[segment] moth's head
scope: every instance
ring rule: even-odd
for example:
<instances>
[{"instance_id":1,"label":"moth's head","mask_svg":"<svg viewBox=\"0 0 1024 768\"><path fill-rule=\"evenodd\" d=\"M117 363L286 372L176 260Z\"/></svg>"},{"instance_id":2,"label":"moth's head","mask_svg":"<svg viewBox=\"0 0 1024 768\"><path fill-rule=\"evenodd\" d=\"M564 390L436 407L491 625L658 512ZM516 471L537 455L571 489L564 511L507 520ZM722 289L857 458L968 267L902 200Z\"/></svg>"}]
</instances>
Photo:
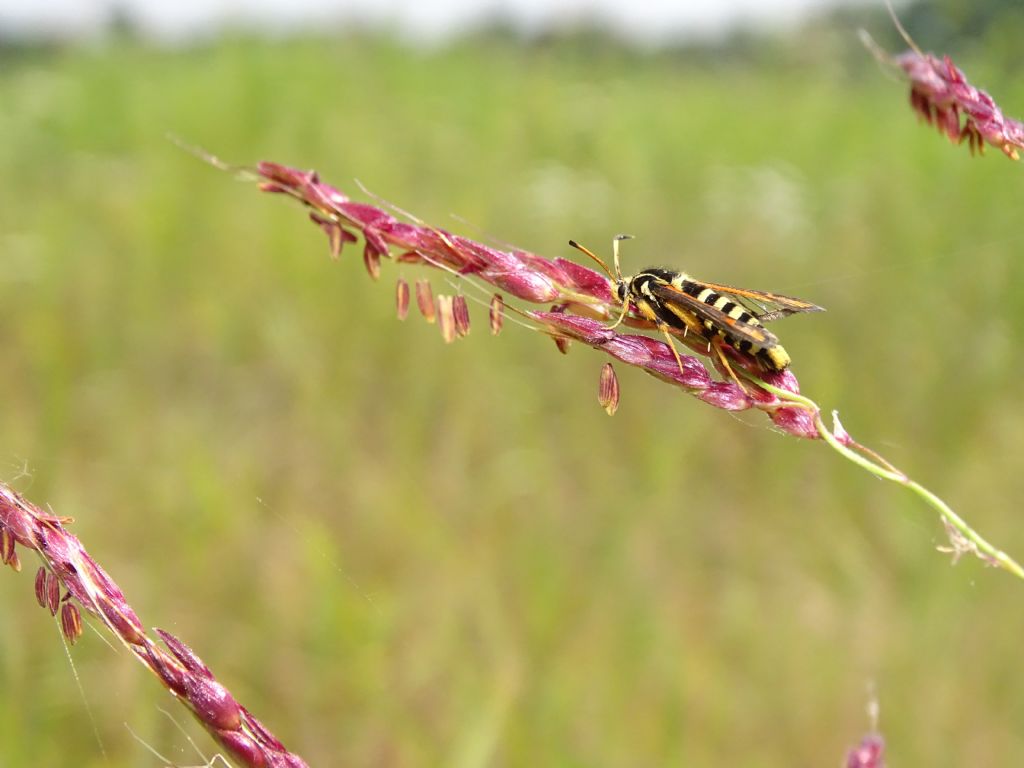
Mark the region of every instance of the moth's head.
<instances>
[{"instance_id":1,"label":"moth's head","mask_svg":"<svg viewBox=\"0 0 1024 768\"><path fill-rule=\"evenodd\" d=\"M629 289L629 279L621 278L615 282L616 287L615 292L620 302L625 302Z\"/></svg>"}]
</instances>

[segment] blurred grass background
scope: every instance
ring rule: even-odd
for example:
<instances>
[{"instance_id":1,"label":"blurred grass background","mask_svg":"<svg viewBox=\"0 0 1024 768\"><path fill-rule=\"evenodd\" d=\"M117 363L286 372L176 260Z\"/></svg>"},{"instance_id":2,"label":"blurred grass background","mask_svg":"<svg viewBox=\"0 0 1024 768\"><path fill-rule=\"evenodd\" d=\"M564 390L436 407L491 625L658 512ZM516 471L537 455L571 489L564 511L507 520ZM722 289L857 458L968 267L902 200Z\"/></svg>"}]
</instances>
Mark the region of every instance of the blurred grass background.
<instances>
[{"instance_id":1,"label":"blurred grass background","mask_svg":"<svg viewBox=\"0 0 1024 768\"><path fill-rule=\"evenodd\" d=\"M415 313L402 325L393 316L393 279L425 274L387 264L380 285L371 284L354 249L332 264L323 237L298 207L205 166L164 139L170 131L235 163L268 159L310 168L361 200L353 179L433 224L561 257L571 236L603 252L615 232L638 235L624 250L627 266L674 265L708 279L800 295L830 311L777 324L806 393L841 412L845 426L952 504L996 544L1024 558L1019 506L1024 494L1024 413L1020 385L1024 308L1019 166L991 152L979 161L916 123L904 90L851 45L852 29L819 30L779 56L732 59L634 51L574 37L525 45L495 34L425 51L373 36L275 41L236 37L184 50L156 50L123 37L106 45L10 54L0 73L0 312L2 475L34 501L77 519L73 530L120 584L145 621L182 636L256 715L312 765L833 766L869 726L864 708L874 683L893 765L1004 766L1024 761L1024 688L1018 682L1024 584L971 560L950 568L939 521L913 496L868 476L820 445L776 435L759 416L730 417L621 365L622 407L610 420L595 402L601 355L579 347L563 358L546 338L514 326L493 340L480 307L472 335L449 348ZM210 755L212 744L137 663L90 630L67 660L58 631L32 599L32 561L0 579L0 765L159 765L140 739L182 766L200 762L178 724ZM961 65L1012 114L1024 113L1024 85L980 50L961 51Z\"/></svg>"}]
</instances>

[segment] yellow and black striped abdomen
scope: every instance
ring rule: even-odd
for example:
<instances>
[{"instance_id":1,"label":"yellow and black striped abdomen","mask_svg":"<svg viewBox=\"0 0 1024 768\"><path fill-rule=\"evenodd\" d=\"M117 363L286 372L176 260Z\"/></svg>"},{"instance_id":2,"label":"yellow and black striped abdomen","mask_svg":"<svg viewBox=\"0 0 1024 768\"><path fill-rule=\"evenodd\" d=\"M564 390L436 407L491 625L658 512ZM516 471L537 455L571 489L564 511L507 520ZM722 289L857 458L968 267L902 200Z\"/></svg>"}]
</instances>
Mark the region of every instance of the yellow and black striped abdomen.
<instances>
[{"instance_id":1,"label":"yellow and black striped abdomen","mask_svg":"<svg viewBox=\"0 0 1024 768\"><path fill-rule=\"evenodd\" d=\"M699 303L715 309L714 317L728 322L722 322L706 315L698 317L703 336L708 339L720 338L727 344L740 352L753 356L765 370L778 372L786 369L791 361L789 355L772 334L766 330L755 315L735 297L709 287L683 273L671 273L664 269L665 275L657 274L663 270L649 270L653 277L667 280L674 288ZM684 305L674 306L662 301L662 306L677 316L682 312L690 313Z\"/></svg>"},{"instance_id":2,"label":"yellow and black striped abdomen","mask_svg":"<svg viewBox=\"0 0 1024 768\"><path fill-rule=\"evenodd\" d=\"M692 334L720 347L726 346L755 359L764 370L778 372L785 370L791 362L787 352L764 324L795 313L823 311L821 307L804 300L778 294L697 280L684 273L660 267L650 267L631 277L618 277L616 284L618 298L627 306L632 302L639 316L657 325L662 331L684 338Z\"/></svg>"}]
</instances>

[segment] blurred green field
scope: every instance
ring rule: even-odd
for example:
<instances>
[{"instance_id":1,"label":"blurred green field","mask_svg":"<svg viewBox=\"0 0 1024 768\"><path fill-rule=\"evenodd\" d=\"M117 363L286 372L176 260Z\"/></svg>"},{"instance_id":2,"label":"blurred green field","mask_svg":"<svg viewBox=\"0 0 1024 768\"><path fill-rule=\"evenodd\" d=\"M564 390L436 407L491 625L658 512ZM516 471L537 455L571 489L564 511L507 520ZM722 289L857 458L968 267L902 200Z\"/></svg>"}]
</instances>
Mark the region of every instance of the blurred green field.
<instances>
[{"instance_id":1,"label":"blurred green field","mask_svg":"<svg viewBox=\"0 0 1024 768\"><path fill-rule=\"evenodd\" d=\"M178 633L287 745L316 766L834 766L867 729L868 685L876 687L892 765L941 767L1024 765L1023 583L971 560L950 568L939 521L913 496L864 474L821 445L777 435L757 415L732 418L621 365L622 407L610 420L595 401L602 356L581 347L562 358L548 339L513 325L494 340L478 306L472 335L449 348L420 318L394 319L393 280L423 273L389 265L374 286L353 249L337 264L300 208L202 164L164 139L169 131L236 163L266 159L312 168L361 199L353 179L425 220L472 236L491 237L550 256L571 256L570 236L604 252L613 233L632 232L627 265L673 264L707 279L797 294L830 311L777 324L806 393L841 412L846 428L936 491L1003 549L1024 558L1024 398L1021 393L1024 281L1019 193L1022 167L992 153L979 161L916 124L901 86L871 66L850 70L824 55L801 66L719 67L577 47L466 43L426 52L379 40L261 42L231 38L193 51L158 51L126 43L4 60L0 83L0 305L2 477L37 502L78 520L73 530L120 584L146 624ZM0 766L158 766L142 740L181 766L202 762L177 727L181 723L209 756L212 743L136 662L90 629L67 660L57 628L34 603L30 559L23 573L0 576ZM1014 115L1024 113L1022 82L969 59L960 63Z\"/></svg>"}]
</instances>

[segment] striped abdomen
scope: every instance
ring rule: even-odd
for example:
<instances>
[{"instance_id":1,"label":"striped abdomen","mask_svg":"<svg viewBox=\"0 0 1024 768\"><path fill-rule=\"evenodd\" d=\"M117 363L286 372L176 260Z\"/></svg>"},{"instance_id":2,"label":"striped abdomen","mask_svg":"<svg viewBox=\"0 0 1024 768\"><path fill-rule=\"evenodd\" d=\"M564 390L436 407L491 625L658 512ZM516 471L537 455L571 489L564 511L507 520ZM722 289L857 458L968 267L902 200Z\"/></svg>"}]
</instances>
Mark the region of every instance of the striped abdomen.
<instances>
[{"instance_id":1,"label":"striped abdomen","mask_svg":"<svg viewBox=\"0 0 1024 768\"><path fill-rule=\"evenodd\" d=\"M689 278L686 274L660 269L648 269L633 278L631 289L649 302L660 320L677 330L685 332L698 332L707 339L721 338L726 344L743 353L753 356L763 368L769 371L783 371L790 365L790 357L771 332L766 330L757 318L734 297L717 291ZM658 297L651 292L650 285L655 282L668 283L675 289L690 298L697 306L689 307L683 302L671 302ZM715 320L699 313L701 304L712 308L734 322L730 323Z\"/></svg>"}]
</instances>

